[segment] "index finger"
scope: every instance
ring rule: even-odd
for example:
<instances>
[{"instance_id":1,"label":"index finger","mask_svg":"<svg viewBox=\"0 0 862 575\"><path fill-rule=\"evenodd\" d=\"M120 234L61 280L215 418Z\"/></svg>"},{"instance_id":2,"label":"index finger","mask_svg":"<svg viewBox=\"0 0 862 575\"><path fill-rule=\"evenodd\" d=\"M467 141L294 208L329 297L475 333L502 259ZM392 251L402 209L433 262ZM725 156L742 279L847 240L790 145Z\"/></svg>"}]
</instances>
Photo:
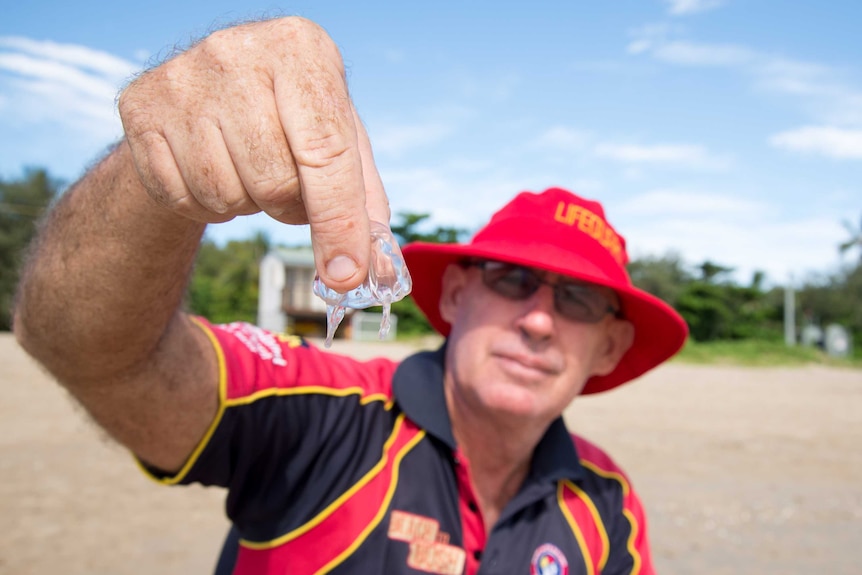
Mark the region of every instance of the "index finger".
<instances>
[{"instance_id":1,"label":"index finger","mask_svg":"<svg viewBox=\"0 0 862 575\"><path fill-rule=\"evenodd\" d=\"M324 32L320 31L307 45L313 45L316 50L299 55L299 63L290 74L277 75L274 79L280 117L297 169L303 201L311 228L312 244L318 273L325 284L336 291L345 292L360 284L366 278L370 251L370 230L366 205L366 193L358 131L365 132L357 122L348 93L339 51Z\"/></svg>"}]
</instances>

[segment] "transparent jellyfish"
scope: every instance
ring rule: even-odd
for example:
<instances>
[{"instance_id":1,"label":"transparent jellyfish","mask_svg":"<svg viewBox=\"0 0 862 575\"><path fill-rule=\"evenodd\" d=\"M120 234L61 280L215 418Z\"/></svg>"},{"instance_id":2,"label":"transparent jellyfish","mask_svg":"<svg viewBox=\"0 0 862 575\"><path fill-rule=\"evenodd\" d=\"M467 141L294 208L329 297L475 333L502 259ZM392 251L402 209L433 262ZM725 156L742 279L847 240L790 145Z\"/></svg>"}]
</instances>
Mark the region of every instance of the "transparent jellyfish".
<instances>
[{"instance_id":1,"label":"transparent jellyfish","mask_svg":"<svg viewBox=\"0 0 862 575\"><path fill-rule=\"evenodd\" d=\"M379 336L382 340L389 334L391 304L406 297L412 289L412 280L399 247L388 225L371 221L371 256L368 275L363 283L346 293L341 293L329 288L316 276L313 283L313 292L327 304L327 331L325 347L330 347L336 330L344 317L346 308L361 309L379 305L383 307Z\"/></svg>"}]
</instances>

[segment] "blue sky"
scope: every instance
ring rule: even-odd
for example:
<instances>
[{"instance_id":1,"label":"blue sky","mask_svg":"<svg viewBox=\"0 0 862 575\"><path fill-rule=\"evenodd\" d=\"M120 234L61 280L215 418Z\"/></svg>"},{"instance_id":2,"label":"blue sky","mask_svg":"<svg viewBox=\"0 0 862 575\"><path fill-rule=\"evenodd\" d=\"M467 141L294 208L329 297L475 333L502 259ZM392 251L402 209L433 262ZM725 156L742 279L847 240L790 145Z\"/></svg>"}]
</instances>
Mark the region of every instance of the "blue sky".
<instances>
[{"instance_id":1,"label":"blue sky","mask_svg":"<svg viewBox=\"0 0 862 575\"><path fill-rule=\"evenodd\" d=\"M44 167L56 176L72 182L122 133L113 102L117 91L132 74L221 25L244 19L297 13L324 26L342 49L352 95L368 128L393 211L431 212L433 223L474 229L516 192L562 186L604 203L610 222L626 237L632 257L677 252L691 265L708 259L737 269L737 279L746 283L754 270L763 270L774 284L834 270L843 263L836 246L850 235L841 222L858 224L862 209L862 3L857 1L747 0L608 0L544 2L468 1L452 3L294 1L281 3L207 1L139 3L32 1L5 3L0 20L0 177L19 177L27 166ZM305 243L308 231L252 216L209 228L208 234L218 242L264 229L276 243Z\"/></svg>"}]
</instances>

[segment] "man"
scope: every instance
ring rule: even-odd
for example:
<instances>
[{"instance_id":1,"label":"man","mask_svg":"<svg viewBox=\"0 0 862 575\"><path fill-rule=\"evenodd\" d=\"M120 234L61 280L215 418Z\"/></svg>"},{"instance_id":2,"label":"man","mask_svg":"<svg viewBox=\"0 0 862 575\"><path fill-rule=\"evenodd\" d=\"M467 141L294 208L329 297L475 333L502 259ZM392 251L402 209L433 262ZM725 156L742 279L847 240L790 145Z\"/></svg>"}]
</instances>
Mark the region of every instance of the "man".
<instances>
[{"instance_id":1,"label":"man","mask_svg":"<svg viewBox=\"0 0 862 575\"><path fill-rule=\"evenodd\" d=\"M331 288L347 290L363 280L368 262L368 220L388 221L388 210L367 137L347 95L339 56L326 34L310 22L290 17L217 32L184 54L141 76L119 98L126 139L62 198L44 226L24 274L14 319L18 340L68 388L98 422L136 455L148 473L168 484L198 482L228 487L227 510L241 544L226 568L236 573L652 573L642 506L622 471L598 448L568 434L559 414L576 395L606 390L630 380L675 354L687 336L683 320L665 304L632 286L625 272L625 243L605 219L601 206L560 189L521 194L496 214L468 245L409 245L403 253L414 278L414 299L448 341L441 350L414 355L399 365L385 359L361 363L241 324L215 326L179 310L186 281L204 225L262 210L287 223L310 222L320 276Z\"/></svg>"}]
</instances>

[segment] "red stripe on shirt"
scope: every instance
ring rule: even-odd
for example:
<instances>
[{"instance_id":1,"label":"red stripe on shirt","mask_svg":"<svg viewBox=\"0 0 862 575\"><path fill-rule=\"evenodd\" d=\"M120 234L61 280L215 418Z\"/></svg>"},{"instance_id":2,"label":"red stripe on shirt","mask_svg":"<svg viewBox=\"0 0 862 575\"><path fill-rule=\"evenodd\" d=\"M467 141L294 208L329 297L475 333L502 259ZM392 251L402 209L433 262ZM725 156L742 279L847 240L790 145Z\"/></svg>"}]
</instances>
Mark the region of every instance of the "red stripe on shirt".
<instances>
[{"instance_id":1,"label":"red stripe on shirt","mask_svg":"<svg viewBox=\"0 0 862 575\"><path fill-rule=\"evenodd\" d=\"M582 464L587 469L601 476L618 482L621 486L623 498L623 504L622 513L629 524L630 532L626 546L627 552L631 555L633 563L632 575L654 575L655 573L651 558L650 547L647 535L645 514L640 499L631 487L628 478L620 467L601 449L579 436L572 435Z\"/></svg>"},{"instance_id":2,"label":"red stripe on shirt","mask_svg":"<svg viewBox=\"0 0 862 575\"><path fill-rule=\"evenodd\" d=\"M596 508L594 504L584 492L570 481L560 481L558 488L558 499L568 522L583 554L588 575L595 575L600 573L606 562L609 549L606 531Z\"/></svg>"},{"instance_id":3,"label":"red stripe on shirt","mask_svg":"<svg viewBox=\"0 0 862 575\"><path fill-rule=\"evenodd\" d=\"M282 336L243 322L221 325L213 325L201 319L201 323L212 332L226 362L225 387L222 398L230 404L252 401L258 397L275 394L328 392L334 394L357 393L364 397L376 396L385 400L391 398L391 380L398 363L383 357L363 362L348 357L326 352L310 345L301 345L302 341L292 336Z\"/></svg>"},{"instance_id":4,"label":"red stripe on shirt","mask_svg":"<svg viewBox=\"0 0 862 575\"><path fill-rule=\"evenodd\" d=\"M268 573L290 573L294 575L310 575L329 571L350 556L384 518L397 484L400 461L426 434L402 415L397 421L395 430L385 446L381 460L370 472L343 496L306 524L280 538L268 543L249 543L242 540L234 575L258 575Z\"/></svg>"}]
</instances>

